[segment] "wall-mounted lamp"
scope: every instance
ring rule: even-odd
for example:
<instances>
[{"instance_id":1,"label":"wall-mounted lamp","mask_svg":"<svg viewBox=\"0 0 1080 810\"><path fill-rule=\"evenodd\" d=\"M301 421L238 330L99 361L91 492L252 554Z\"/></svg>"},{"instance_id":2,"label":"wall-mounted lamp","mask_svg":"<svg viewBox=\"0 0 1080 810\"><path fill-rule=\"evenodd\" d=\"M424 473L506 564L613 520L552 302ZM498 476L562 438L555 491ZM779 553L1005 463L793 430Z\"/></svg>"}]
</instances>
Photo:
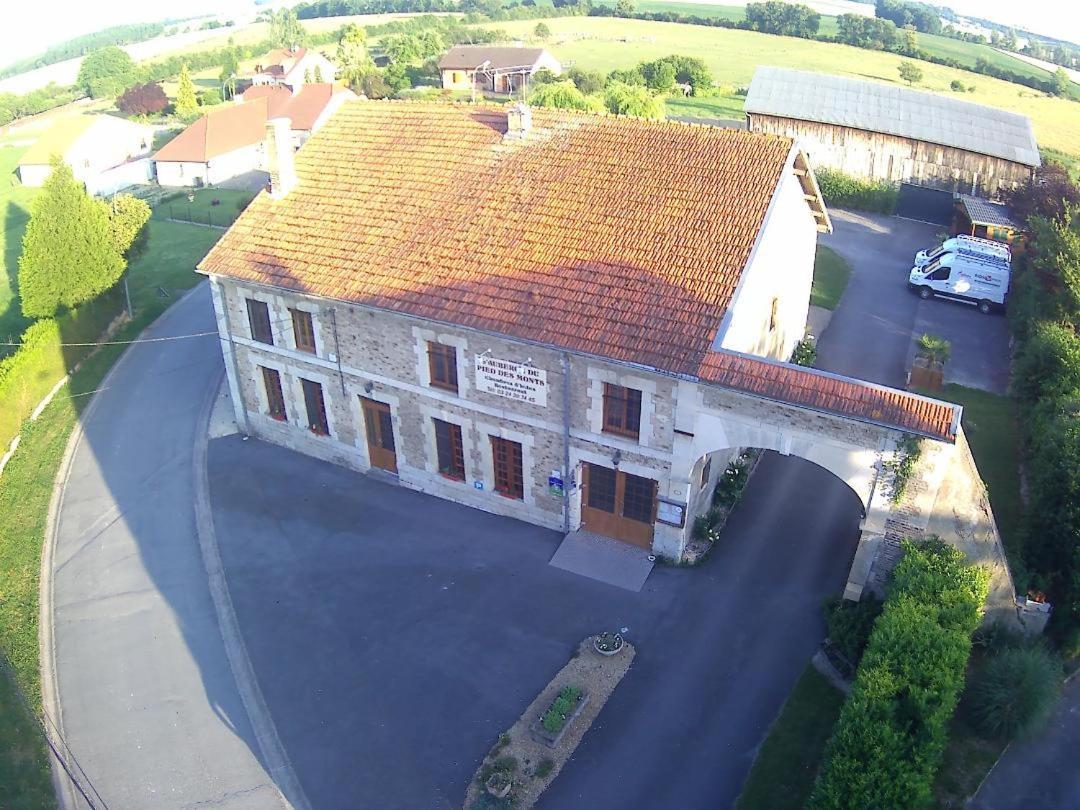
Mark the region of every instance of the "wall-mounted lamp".
<instances>
[{"instance_id":1,"label":"wall-mounted lamp","mask_svg":"<svg viewBox=\"0 0 1080 810\"><path fill-rule=\"evenodd\" d=\"M364 384L364 391L368 394L372 393L374 387L372 382L369 381Z\"/></svg>"},{"instance_id":2,"label":"wall-mounted lamp","mask_svg":"<svg viewBox=\"0 0 1080 810\"><path fill-rule=\"evenodd\" d=\"M613 455L612 459L613 467L617 470L622 459L621 449L617 449Z\"/></svg>"}]
</instances>

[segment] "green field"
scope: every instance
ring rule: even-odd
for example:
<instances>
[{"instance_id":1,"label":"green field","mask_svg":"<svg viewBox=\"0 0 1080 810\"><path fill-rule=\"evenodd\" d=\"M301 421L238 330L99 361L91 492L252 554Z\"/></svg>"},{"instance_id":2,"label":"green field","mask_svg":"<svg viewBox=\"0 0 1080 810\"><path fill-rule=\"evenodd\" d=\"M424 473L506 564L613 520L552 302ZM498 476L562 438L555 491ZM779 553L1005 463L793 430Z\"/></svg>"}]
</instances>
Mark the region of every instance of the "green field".
<instances>
[{"instance_id":1,"label":"green field","mask_svg":"<svg viewBox=\"0 0 1080 810\"><path fill-rule=\"evenodd\" d=\"M604 72L677 53L701 58L709 65L717 82L727 88L748 86L757 65L772 65L900 83L897 67L904 58L894 54L854 48L850 46L711 27L599 17L574 17L544 20L553 33L547 45L564 64ZM1040 145L1074 155L1080 155L1080 105L1072 101L1050 97L1023 86L966 71L921 62L925 78L918 88L958 97L948 86L955 79L976 87L976 92L964 93L961 98L1025 114L1032 118ZM537 21L532 20L498 23L511 37L528 38Z\"/></svg>"},{"instance_id":2,"label":"green field","mask_svg":"<svg viewBox=\"0 0 1080 810\"><path fill-rule=\"evenodd\" d=\"M177 198L163 202L154 209L154 217L158 219L176 219L222 227L226 227L233 222L254 196L255 192L229 189L203 188L193 192L194 199L190 200L183 194Z\"/></svg>"},{"instance_id":3,"label":"green field","mask_svg":"<svg viewBox=\"0 0 1080 810\"><path fill-rule=\"evenodd\" d=\"M710 96L685 98L674 96L666 100L666 106L669 117L691 117L745 120L744 107L744 96L731 93L720 93Z\"/></svg>"}]
</instances>

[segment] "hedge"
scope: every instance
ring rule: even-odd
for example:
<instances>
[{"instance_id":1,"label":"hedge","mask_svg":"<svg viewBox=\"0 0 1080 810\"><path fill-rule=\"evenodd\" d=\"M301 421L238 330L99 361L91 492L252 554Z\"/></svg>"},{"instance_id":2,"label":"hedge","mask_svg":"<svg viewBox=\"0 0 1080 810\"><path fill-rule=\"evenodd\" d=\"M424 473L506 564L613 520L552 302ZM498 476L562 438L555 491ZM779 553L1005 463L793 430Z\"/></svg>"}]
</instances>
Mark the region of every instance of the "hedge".
<instances>
[{"instance_id":1,"label":"hedge","mask_svg":"<svg viewBox=\"0 0 1080 810\"><path fill-rule=\"evenodd\" d=\"M845 208L892 214L895 209L898 195L898 188L887 181L876 181L860 179L837 171L819 167L815 172L820 191L827 204Z\"/></svg>"},{"instance_id":2,"label":"hedge","mask_svg":"<svg viewBox=\"0 0 1080 810\"><path fill-rule=\"evenodd\" d=\"M122 312L124 300L120 284L96 299L57 317L40 319L25 330L19 348L11 355L0 360L0 455L4 451L38 403L73 366L88 355L92 347L65 347L61 344L90 343L97 341L111 321Z\"/></svg>"},{"instance_id":3,"label":"hedge","mask_svg":"<svg viewBox=\"0 0 1080 810\"><path fill-rule=\"evenodd\" d=\"M826 751L826 760L808 805L816 810L827 808L922 808L930 803L933 780L940 765L947 740L947 728L963 687L972 634L979 624L989 580L986 570L966 565L963 553L936 540L923 543L904 542L905 554L894 571L894 578L881 616L876 621L849 696Z\"/></svg>"}]
</instances>

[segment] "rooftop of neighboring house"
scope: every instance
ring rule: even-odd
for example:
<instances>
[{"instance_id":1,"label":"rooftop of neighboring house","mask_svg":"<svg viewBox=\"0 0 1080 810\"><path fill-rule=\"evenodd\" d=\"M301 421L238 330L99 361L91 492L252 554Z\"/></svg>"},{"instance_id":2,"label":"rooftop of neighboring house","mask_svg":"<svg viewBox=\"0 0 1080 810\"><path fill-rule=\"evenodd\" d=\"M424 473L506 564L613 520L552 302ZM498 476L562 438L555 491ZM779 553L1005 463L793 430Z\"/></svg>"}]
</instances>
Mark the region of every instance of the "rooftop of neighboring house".
<instances>
[{"instance_id":1,"label":"rooftop of neighboring house","mask_svg":"<svg viewBox=\"0 0 1080 810\"><path fill-rule=\"evenodd\" d=\"M327 105L335 94L349 91L324 83L304 85L295 95L286 88L278 86L253 87L243 93L244 102L217 109L200 118L154 154L154 160L165 162L193 162L202 163L220 155L264 141L266 134L266 123L269 119L281 117L290 118L292 130L310 131Z\"/></svg>"},{"instance_id":2,"label":"rooftop of neighboring house","mask_svg":"<svg viewBox=\"0 0 1080 810\"><path fill-rule=\"evenodd\" d=\"M141 130L147 134L147 146L150 142L150 127L115 116L93 113L86 113L79 115L71 116L46 130L20 157L17 165L43 165L49 163L53 155L64 155L82 138L93 130L108 130L114 132L127 129L134 131Z\"/></svg>"},{"instance_id":3,"label":"rooftop of neighboring house","mask_svg":"<svg viewBox=\"0 0 1080 810\"><path fill-rule=\"evenodd\" d=\"M744 105L748 114L763 114L843 126L939 144L1037 167L1041 162L1031 121L1027 116L991 107L885 83L763 65L755 71Z\"/></svg>"},{"instance_id":4,"label":"rooftop of neighboring house","mask_svg":"<svg viewBox=\"0 0 1080 810\"><path fill-rule=\"evenodd\" d=\"M532 128L522 137L508 137L508 111L464 105L355 101L343 105L296 156L297 185L280 199L261 193L198 266L202 272L471 328L690 377L759 396L947 439L955 436L954 410L916 395L711 348L784 173L804 164L790 139L713 127L542 109L532 110Z\"/></svg>"},{"instance_id":5,"label":"rooftop of neighboring house","mask_svg":"<svg viewBox=\"0 0 1080 810\"><path fill-rule=\"evenodd\" d=\"M438 62L438 68L442 70L473 70L486 63L487 68L493 70L528 67L534 66L545 52L543 48L509 47L482 45L458 45L451 48Z\"/></svg>"},{"instance_id":6,"label":"rooftop of neighboring house","mask_svg":"<svg viewBox=\"0 0 1080 810\"><path fill-rule=\"evenodd\" d=\"M301 61L308 52L308 48L279 48L273 49L258 59L256 71L273 75L282 76L292 70L295 65Z\"/></svg>"}]
</instances>

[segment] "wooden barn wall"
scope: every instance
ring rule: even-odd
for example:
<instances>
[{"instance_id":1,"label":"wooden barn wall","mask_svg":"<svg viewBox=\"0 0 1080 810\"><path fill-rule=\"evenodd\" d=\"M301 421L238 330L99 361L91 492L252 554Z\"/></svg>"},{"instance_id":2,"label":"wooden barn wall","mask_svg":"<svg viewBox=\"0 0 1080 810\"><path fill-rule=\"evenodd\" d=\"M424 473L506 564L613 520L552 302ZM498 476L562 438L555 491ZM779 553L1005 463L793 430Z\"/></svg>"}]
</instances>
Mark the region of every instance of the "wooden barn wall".
<instances>
[{"instance_id":1,"label":"wooden barn wall","mask_svg":"<svg viewBox=\"0 0 1080 810\"><path fill-rule=\"evenodd\" d=\"M847 127L760 114L750 114L750 130L798 138L808 153L812 164L836 169L852 175L914 184L947 190L995 197L998 192L1024 182L1031 176L1031 167L1002 159L942 145Z\"/></svg>"}]
</instances>

